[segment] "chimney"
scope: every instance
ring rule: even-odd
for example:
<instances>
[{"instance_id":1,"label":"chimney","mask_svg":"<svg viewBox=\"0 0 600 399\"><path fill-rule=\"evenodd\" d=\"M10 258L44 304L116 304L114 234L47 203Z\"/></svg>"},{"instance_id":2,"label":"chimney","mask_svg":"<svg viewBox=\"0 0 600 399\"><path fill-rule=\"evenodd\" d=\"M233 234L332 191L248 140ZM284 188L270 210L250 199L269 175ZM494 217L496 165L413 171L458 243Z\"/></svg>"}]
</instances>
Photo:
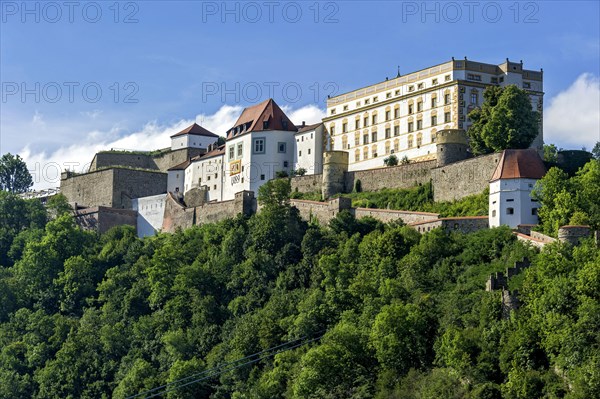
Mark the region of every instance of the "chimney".
<instances>
[{"instance_id":1,"label":"chimney","mask_svg":"<svg viewBox=\"0 0 600 399\"><path fill-rule=\"evenodd\" d=\"M302 121L302 127L305 127L305 121Z\"/></svg>"}]
</instances>

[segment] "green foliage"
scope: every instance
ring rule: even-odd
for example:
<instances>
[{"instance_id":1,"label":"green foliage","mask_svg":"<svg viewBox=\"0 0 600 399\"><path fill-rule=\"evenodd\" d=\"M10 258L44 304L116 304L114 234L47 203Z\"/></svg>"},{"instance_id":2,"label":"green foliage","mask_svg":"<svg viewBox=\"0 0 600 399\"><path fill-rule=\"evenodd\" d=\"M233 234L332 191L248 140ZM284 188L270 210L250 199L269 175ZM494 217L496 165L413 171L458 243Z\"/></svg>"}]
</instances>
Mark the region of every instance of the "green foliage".
<instances>
[{"instance_id":1,"label":"green foliage","mask_svg":"<svg viewBox=\"0 0 600 399\"><path fill-rule=\"evenodd\" d=\"M556 236L559 228L564 225L573 225L588 224L596 229L600 228L600 160L591 160L580 169L575 176L570 178L566 172L556 167L551 168L548 172L536 185L532 194L541 204L538 213L540 220L541 229L545 234Z\"/></svg>"},{"instance_id":2,"label":"green foliage","mask_svg":"<svg viewBox=\"0 0 600 399\"><path fill-rule=\"evenodd\" d=\"M288 203L289 181L279 180L262 185L260 213L139 240L131 227L118 227L101 236L79 230L68 212L40 225L8 218L5 225L18 230L9 251L14 263L0 269L0 398L124 398L231 362L299 338L321 338L167 393L166 398L344 398L514 398L547 397L590 398L599 396L600 331L600 254L591 239L578 246L550 244L540 254L518 242L509 228L489 229L466 235L435 229L423 236L401 223L385 224L371 218L355 219L351 212L341 212L328 226L308 225ZM499 293L483 291L489 274L503 269L527 255L533 263L520 277L522 308L503 321ZM6 195L0 205L27 214L26 204Z\"/></svg>"},{"instance_id":3,"label":"green foliage","mask_svg":"<svg viewBox=\"0 0 600 399\"><path fill-rule=\"evenodd\" d=\"M531 108L531 100L528 93L514 85L510 85L503 88L496 86L490 86L483 91L484 101L482 106L471 111L467 116L473 123L467 131L472 152L476 154L483 154L501 151L507 149L528 148L537 135L540 121L539 113Z\"/></svg>"},{"instance_id":4,"label":"green foliage","mask_svg":"<svg viewBox=\"0 0 600 399\"><path fill-rule=\"evenodd\" d=\"M10 153L5 153L0 159L0 190L7 191L13 193L22 193L28 190L33 184L32 177L27 168L27 165L19 155L14 156Z\"/></svg>"},{"instance_id":5,"label":"green foliage","mask_svg":"<svg viewBox=\"0 0 600 399\"><path fill-rule=\"evenodd\" d=\"M355 193L359 193L362 192L362 183L360 179L357 179L355 182L354 187L354 191Z\"/></svg>"},{"instance_id":6,"label":"green foliage","mask_svg":"<svg viewBox=\"0 0 600 399\"><path fill-rule=\"evenodd\" d=\"M398 158L393 154L384 159L384 165L387 166L394 166L398 165Z\"/></svg>"},{"instance_id":7,"label":"green foliage","mask_svg":"<svg viewBox=\"0 0 600 399\"><path fill-rule=\"evenodd\" d=\"M544 144L543 149L543 160L548 163L553 163L554 165L557 161L558 159L558 148L553 144Z\"/></svg>"}]
</instances>

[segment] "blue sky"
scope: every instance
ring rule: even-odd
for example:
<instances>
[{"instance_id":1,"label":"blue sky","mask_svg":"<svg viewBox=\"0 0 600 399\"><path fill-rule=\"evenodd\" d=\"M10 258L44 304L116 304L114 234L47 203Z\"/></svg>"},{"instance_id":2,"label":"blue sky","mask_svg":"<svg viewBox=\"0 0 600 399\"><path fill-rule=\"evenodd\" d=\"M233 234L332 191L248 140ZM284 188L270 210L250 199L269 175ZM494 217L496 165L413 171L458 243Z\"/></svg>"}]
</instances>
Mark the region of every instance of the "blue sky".
<instances>
[{"instance_id":1,"label":"blue sky","mask_svg":"<svg viewBox=\"0 0 600 399\"><path fill-rule=\"evenodd\" d=\"M313 2L211 2L191 1L75 2L70 6L61 1L25 3L1 0L0 60L2 91L0 118L0 152L21 153L40 176L46 162L85 162L92 152L105 147L149 149L167 144L169 134L195 120L222 134L234 121L242 108L272 96L290 113L295 122L319 120L327 95L345 92L395 76L398 64L403 74L449 60L452 56L499 64L506 58L523 61L527 69L544 69L546 141L567 148L591 147L599 138L600 12L598 1L465 2L337 1Z\"/></svg>"}]
</instances>

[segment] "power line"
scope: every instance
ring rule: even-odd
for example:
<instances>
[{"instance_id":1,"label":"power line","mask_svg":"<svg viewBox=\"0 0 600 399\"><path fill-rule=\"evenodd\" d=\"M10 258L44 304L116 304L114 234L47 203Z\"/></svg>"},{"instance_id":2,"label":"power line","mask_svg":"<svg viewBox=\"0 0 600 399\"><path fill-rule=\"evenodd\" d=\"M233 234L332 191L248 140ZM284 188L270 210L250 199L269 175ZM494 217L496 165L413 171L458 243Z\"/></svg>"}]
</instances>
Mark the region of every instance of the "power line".
<instances>
[{"instance_id":1,"label":"power line","mask_svg":"<svg viewBox=\"0 0 600 399\"><path fill-rule=\"evenodd\" d=\"M131 399L150 394L152 396L145 396L146 399L161 395L176 389L204 380L249 364L251 364L275 355L284 351L290 350L322 338L323 334L321 336L307 340L308 336L301 337L247 356L215 367L177 380L128 397L125 399ZM277 349L281 349L277 351L239 365L223 370L224 367L228 367L240 362ZM193 378L202 376L207 374L207 376L170 388L172 386ZM325 331L325 329L315 332L318 334ZM291 344L295 344L286 348L282 348ZM306 340L303 342L296 342ZM166 387L167 389L163 391Z\"/></svg>"}]
</instances>

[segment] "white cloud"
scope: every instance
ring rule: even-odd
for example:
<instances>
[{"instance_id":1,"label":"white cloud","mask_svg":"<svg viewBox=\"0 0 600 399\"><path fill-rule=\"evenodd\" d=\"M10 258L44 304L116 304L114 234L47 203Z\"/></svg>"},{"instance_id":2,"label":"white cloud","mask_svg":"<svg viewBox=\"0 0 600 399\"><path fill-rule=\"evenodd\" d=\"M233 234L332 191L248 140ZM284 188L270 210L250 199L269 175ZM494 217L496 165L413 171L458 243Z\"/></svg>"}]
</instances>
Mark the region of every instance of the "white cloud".
<instances>
[{"instance_id":1,"label":"white cloud","mask_svg":"<svg viewBox=\"0 0 600 399\"><path fill-rule=\"evenodd\" d=\"M590 151L596 142L600 140L600 77L586 73L579 76L572 85L552 98L544 112L544 141L568 149L579 149L584 146Z\"/></svg>"},{"instance_id":2,"label":"white cloud","mask_svg":"<svg viewBox=\"0 0 600 399\"><path fill-rule=\"evenodd\" d=\"M169 147L171 135L187 127L195 121L214 133L224 136L227 130L232 127L239 116L243 108L239 106L224 105L213 114L199 114L193 119L182 119L170 124L160 124L155 121L148 122L140 130L125 134L123 128L119 123L105 130L96 129L83 132L78 140L69 145L63 146L51 151L46 150L40 151L35 149L30 145L26 145L19 153L26 162L34 180L34 189L42 189L60 186L60 172L66 169L74 170L79 172L86 171L95 153L103 150L116 149L139 150L153 150ZM298 109L292 109L286 106L284 111L296 125L305 120L307 124L319 122L325 113L314 105L308 105ZM34 117L37 123L43 123L47 126L52 124L44 122L43 116L36 113ZM80 121L74 121L78 126Z\"/></svg>"}]
</instances>

